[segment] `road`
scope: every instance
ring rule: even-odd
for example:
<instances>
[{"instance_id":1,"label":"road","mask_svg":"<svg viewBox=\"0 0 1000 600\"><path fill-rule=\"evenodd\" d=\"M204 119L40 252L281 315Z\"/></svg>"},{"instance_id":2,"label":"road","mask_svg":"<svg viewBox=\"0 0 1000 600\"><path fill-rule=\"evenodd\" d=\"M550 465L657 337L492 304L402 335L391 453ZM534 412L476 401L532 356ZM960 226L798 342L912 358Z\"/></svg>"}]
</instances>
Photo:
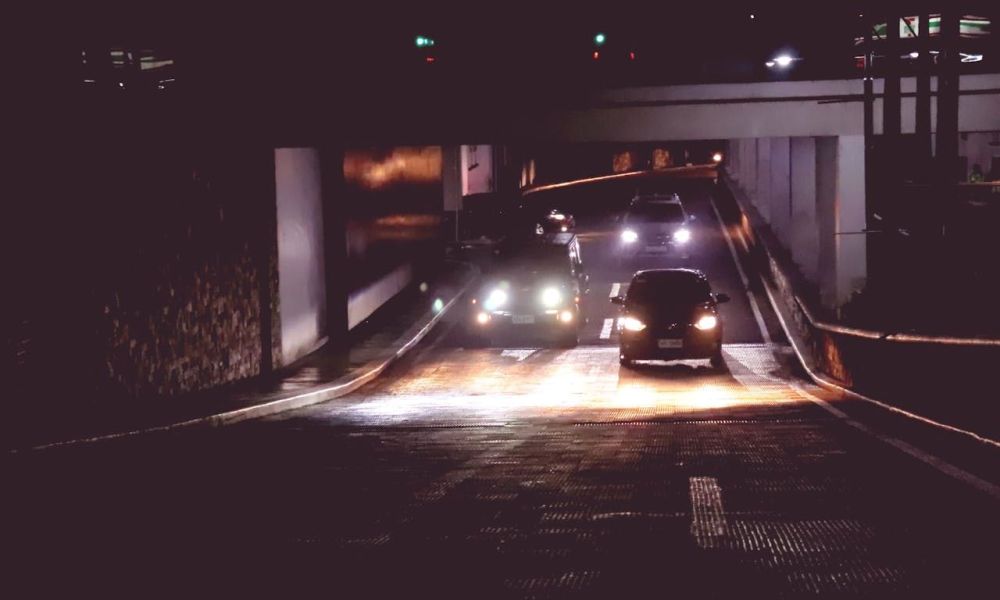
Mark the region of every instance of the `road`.
<instances>
[{"instance_id":1,"label":"road","mask_svg":"<svg viewBox=\"0 0 1000 600\"><path fill-rule=\"evenodd\" d=\"M607 298L624 289L631 271L614 260L615 224L608 214L581 218L582 252L592 278L583 306L587 322L577 349L525 346L465 348L457 313L385 376L349 397L267 419L214 430L194 430L7 458L7 555L18 557L5 568L42 590L63 585L131 590L295 592L305 590L379 597L402 594L518 598L682 597L915 597L981 594L992 588L1000 520L999 501L920 449L909 452L932 436L876 418L859 427L848 404L802 381L764 298L747 294L706 186L685 195L686 206L696 215L691 266L705 270L714 288L734 298L723 307L726 370L716 371L697 361L619 369L614 307ZM670 266L673 259L651 258L636 266Z\"/></svg>"}]
</instances>

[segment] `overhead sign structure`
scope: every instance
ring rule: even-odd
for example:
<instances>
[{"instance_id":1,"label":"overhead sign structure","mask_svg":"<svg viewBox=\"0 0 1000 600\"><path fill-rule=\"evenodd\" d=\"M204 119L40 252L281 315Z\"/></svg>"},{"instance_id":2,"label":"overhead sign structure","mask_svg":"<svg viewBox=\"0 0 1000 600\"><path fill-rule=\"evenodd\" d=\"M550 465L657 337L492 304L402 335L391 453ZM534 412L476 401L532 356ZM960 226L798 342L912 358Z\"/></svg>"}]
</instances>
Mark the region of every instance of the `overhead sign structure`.
<instances>
[{"instance_id":1,"label":"overhead sign structure","mask_svg":"<svg viewBox=\"0 0 1000 600\"><path fill-rule=\"evenodd\" d=\"M985 17L966 15L960 19L960 36L964 38L981 38L989 36L991 32L991 20ZM918 37L920 29L920 19L917 15L899 18L899 35L901 39ZM932 38L940 35L941 14L931 14L928 20L929 27L928 32ZM873 25L871 37L873 41L885 40L887 36L887 22ZM855 45L862 45L865 40L864 35L854 39Z\"/></svg>"}]
</instances>

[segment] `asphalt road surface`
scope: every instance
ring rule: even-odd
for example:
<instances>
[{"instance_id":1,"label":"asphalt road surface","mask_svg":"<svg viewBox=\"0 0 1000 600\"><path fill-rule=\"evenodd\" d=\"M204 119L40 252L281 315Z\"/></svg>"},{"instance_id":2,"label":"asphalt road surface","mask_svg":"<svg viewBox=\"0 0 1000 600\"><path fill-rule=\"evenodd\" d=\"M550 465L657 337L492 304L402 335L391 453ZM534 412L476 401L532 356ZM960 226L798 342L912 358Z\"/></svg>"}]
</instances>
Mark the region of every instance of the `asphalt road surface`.
<instances>
[{"instance_id":1,"label":"asphalt road surface","mask_svg":"<svg viewBox=\"0 0 1000 600\"><path fill-rule=\"evenodd\" d=\"M922 430L885 421L858 424L844 402L805 383L794 371L785 342L762 297L748 295L705 186L683 197L696 217L690 266L705 270L715 290L734 298L723 306L726 369L717 371L698 361L619 368L612 291L624 291L633 268L678 265L676 259L653 257L632 265L619 265L611 251L618 233L611 214L581 216L582 252L592 278L580 347L566 349L528 343L486 348L464 347L459 311L382 378L349 397L259 421L6 458L6 571L24 586L168 591L195 595L246 591L382 597L622 598L639 597L956 597L994 595L1000 501L919 447L933 438Z\"/></svg>"}]
</instances>

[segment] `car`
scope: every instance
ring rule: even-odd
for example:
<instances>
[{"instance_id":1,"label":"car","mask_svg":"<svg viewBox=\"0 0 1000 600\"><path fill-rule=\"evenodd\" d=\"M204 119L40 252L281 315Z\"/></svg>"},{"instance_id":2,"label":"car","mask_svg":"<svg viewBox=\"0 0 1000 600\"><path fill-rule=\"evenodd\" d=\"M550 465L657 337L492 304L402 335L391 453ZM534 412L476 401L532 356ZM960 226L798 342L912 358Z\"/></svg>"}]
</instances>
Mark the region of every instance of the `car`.
<instances>
[{"instance_id":1,"label":"car","mask_svg":"<svg viewBox=\"0 0 1000 600\"><path fill-rule=\"evenodd\" d=\"M680 196L675 192L666 193L662 192L647 192L637 191L630 202L630 207L634 207L647 202L681 202Z\"/></svg>"},{"instance_id":2,"label":"car","mask_svg":"<svg viewBox=\"0 0 1000 600\"><path fill-rule=\"evenodd\" d=\"M539 224L541 225L542 233L549 233L572 232L575 228L575 220L573 215L556 209L552 209L540 217Z\"/></svg>"},{"instance_id":3,"label":"car","mask_svg":"<svg viewBox=\"0 0 1000 600\"><path fill-rule=\"evenodd\" d=\"M692 243L692 231L690 225L694 218L688 215L679 199L674 194L673 197L648 198L638 201L634 199L632 204L620 220L621 228L619 235L619 258L626 259L649 253L672 254L687 259L690 255L690 247Z\"/></svg>"},{"instance_id":4,"label":"car","mask_svg":"<svg viewBox=\"0 0 1000 600\"><path fill-rule=\"evenodd\" d=\"M722 348L723 322L717 306L730 300L726 294L713 293L705 273L694 269L650 269L635 272L625 296L619 295L611 298L611 302L621 306L621 316L618 320L620 333L619 359L622 366L631 366L635 360L663 360L708 359L714 368L723 367Z\"/></svg>"},{"instance_id":5,"label":"car","mask_svg":"<svg viewBox=\"0 0 1000 600\"><path fill-rule=\"evenodd\" d=\"M483 284L470 300L469 322L467 326L471 338L481 345L489 345L500 335L506 333L527 333L555 339L563 346L573 346L577 344L582 321L580 306L581 296L586 293L589 277L584 271L578 238L572 233L557 233L509 244L501 250L497 268L486 276Z\"/></svg>"}]
</instances>

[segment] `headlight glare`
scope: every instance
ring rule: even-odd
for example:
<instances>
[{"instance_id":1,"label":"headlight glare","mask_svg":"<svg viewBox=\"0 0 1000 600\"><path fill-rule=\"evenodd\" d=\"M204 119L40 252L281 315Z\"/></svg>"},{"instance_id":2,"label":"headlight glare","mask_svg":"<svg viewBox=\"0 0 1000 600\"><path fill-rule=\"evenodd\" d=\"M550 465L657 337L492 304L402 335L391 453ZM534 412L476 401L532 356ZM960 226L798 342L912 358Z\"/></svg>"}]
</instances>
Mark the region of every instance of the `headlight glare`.
<instances>
[{"instance_id":1,"label":"headlight glare","mask_svg":"<svg viewBox=\"0 0 1000 600\"><path fill-rule=\"evenodd\" d=\"M508 297L507 293L503 289L495 288L487 296L483 304L485 309L491 311L496 309L506 304Z\"/></svg>"},{"instance_id":2,"label":"headlight glare","mask_svg":"<svg viewBox=\"0 0 1000 600\"><path fill-rule=\"evenodd\" d=\"M632 243L638 240L638 235L635 231L631 230L624 230L621 234L621 240L625 243Z\"/></svg>"},{"instance_id":3,"label":"headlight glare","mask_svg":"<svg viewBox=\"0 0 1000 600\"><path fill-rule=\"evenodd\" d=\"M684 244L691 240L691 232L687 229L682 228L675 231L673 235L673 240L680 244Z\"/></svg>"},{"instance_id":4,"label":"headlight glare","mask_svg":"<svg viewBox=\"0 0 1000 600\"><path fill-rule=\"evenodd\" d=\"M627 316L621 319L619 323L620 327L628 331L638 332L646 328L646 325L635 317Z\"/></svg>"},{"instance_id":5,"label":"headlight glare","mask_svg":"<svg viewBox=\"0 0 1000 600\"><path fill-rule=\"evenodd\" d=\"M710 330L715 328L718 324L718 320L716 316L710 314L706 314L701 316L695 323L695 327L700 330Z\"/></svg>"},{"instance_id":6,"label":"headlight glare","mask_svg":"<svg viewBox=\"0 0 1000 600\"><path fill-rule=\"evenodd\" d=\"M563 299L560 291L554 287L547 287L542 292L541 297L541 301L544 306L548 308L553 308L561 304Z\"/></svg>"}]
</instances>

